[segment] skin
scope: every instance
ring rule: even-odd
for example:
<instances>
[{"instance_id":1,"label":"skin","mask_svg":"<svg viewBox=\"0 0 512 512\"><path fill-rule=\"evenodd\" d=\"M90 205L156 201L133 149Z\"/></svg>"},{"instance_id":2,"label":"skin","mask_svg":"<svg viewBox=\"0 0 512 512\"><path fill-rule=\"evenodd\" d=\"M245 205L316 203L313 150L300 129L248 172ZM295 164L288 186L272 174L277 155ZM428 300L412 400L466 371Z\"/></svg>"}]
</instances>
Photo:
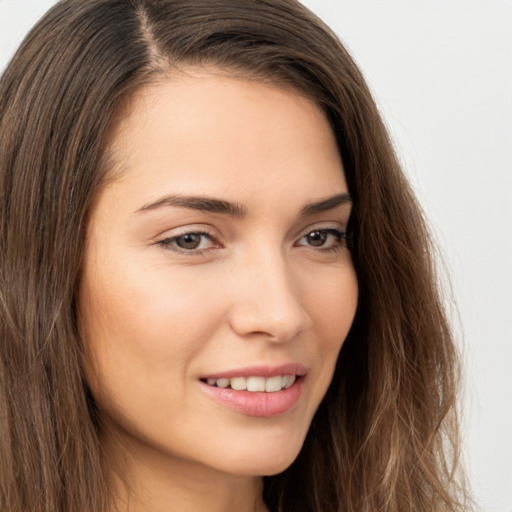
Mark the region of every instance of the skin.
<instances>
[{"instance_id":1,"label":"skin","mask_svg":"<svg viewBox=\"0 0 512 512\"><path fill-rule=\"evenodd\" d=\"M338 148L326 117L314 103L292 91L210 70L191 69L159 80L138 92L119 116L110 136L110 151L116 162L116 177L99 192L91 208L79 298L81 329L88 351L87 378L101 415L103 443L112 463L118 484L118 503L123 511L263 511L261 475L277 474L290 465L299 452L315 412L330 383L338 354L356 312L358 289L350 252L336 232L346 230L351 203L340 204L325 211L301 214L305 206L348 192ZM308 368L299 400L289 411L269 418L253 417L226 406L205 392L201 376L257 365L271 367L292 362ZM165 197L201 196L231 202L243 210L244 216L166 204ZM185 232L208 234L191 236L200 245L193 250L180 248Z\"/></svg>"}]
</instances>

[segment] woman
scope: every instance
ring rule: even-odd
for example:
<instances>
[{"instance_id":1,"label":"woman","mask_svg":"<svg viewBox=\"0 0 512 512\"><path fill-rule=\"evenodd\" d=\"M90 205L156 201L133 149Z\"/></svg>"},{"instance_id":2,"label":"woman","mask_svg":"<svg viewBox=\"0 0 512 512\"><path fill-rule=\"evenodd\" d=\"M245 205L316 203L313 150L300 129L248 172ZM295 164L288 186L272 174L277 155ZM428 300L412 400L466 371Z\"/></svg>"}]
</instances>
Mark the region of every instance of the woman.
<instances>
[{"instance_id":1,"label":"woman","mask_svg":"<svg viewBox=\"0 0 512 512\"><path fill-rule=\"evenodd\" d=\"M113 510L363 511L462 510L463 496L455 477L458 449L455 409L456 358L431 263L431 247L420 210L400 170L384 128L362 77L342 45L320 21L294 0L196 0L66 0L56 5L31 32L6 70L0 84L1 206L1 495L3 511L56 511Z\"/></svg>"}]
</instances>

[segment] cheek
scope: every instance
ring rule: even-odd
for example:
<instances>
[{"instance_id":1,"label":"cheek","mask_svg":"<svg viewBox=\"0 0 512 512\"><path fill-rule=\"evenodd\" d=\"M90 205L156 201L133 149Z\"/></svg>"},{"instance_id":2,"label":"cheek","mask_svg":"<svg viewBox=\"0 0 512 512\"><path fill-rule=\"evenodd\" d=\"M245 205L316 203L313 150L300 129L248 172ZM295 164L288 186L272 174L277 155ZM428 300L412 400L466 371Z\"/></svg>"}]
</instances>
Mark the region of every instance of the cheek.
<instances>
[{"instance_id":1,"label":"cheek","mask_svg":"<svg viewBox=\"0 0 512 512\"><path fill-rule=\"evenodd\" d=\"M357 307L358 299L358 284L355 272L351 263L345 265L341 271L324 278L321 286L316 286L311 282L306 284L309 291L308 296L308 309L317 327L324 335L320 338L325 341L327 346L339 351L352 324Z\"/></svg>"},{"instance_id":2,"label":"cheek","mask_svg":"<svg viewBox=\"0 0 512 512\"><path fill-rule=\"evenodd\" d=\"M186 363L199 353L215 330L222 315L220 301L212 301L210 296L186 275L171 275L162 268L157 271L153 268L135 267L125 263L119 258L115 269L93 265L84 271L79 298L79 309L82 322L81 330L88 349L88 374L91 381L102 382L101 389L131 389L137 380L154 383L160 376L168 386L170 380L179 385L188 368Z\"/></svg>"},{"instance_id":3,"label":"cheek","mask_svg":"<svg viewBox=\"0 0 512 512\"><path fill-rule=\"evenodd\" d=\"M170 280L165 277L165 272L158 272L160 279L156 279L151 272L141 270L137 272L102 272L96 267L94 275L85 273L80 294L80 309L83 320L82 333L87 347L86 374L88 383L105 425L121 425L123 429L149 442L148 433L175 431L167 411L172 410L187 411L193 401L190 396L190 376L194 370L194 361L207 344L221 316L216 303L204 304L203 292L176 276ZM162 439L169 435L162 433Z\"/></svg>"},{"instance_id":4,"label":"cheek","mask_svg":"<svg viewBox=\"0 0 512 512\"><path fill-rule=\"evenodd\" d=\"M355 272L351 264L344 269L344 271L331 276L328 280L324 278L322 287L314 287L309 283L308 288L317 292L309 293L307 307L315 327L315 344L312 348L321 362L319 366L322 370L319 376L320 393L325 393L332 379L339 352L352 325L358 304L358 284Z\"/></svg>"},{"instance_id":5,"label":"cheek","mask_svg":"<svg viewBox=\"0 0 512 512\"><path fill-rule=\"evenodd\" d=\"M130 338L138 339L142 343L145 338L167 345L170 337L174 339L191 332L191 328L198 326L197 318L199 313L203 318L208 316L208 308L202 307L207 295L201 285L203 280L194 278L193 272L175 272L164 264L142 264L139 258L120 258L109 258L113 265L92 264L90 272L85 271L81 294L84 309L90 312L89 318L90 330L94 328L109 332L115 336L122 333ZM210 311L216 303L210 302Z\"/></svg>"}]
</instances>

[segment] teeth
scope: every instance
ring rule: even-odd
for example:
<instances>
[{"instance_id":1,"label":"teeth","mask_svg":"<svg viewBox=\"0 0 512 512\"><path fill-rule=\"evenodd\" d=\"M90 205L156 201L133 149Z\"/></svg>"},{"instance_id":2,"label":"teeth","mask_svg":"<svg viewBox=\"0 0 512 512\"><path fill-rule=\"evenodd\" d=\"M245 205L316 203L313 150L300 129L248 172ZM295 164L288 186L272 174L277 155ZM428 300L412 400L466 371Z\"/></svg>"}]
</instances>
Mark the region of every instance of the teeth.
<instances>
[{"instance_id":1,"label":"teeth","mask_svg":"<svg viewBox=\"0 0 512 512\"><path fill-rule=\"evenodd\" d=\"M286 376L287 381L284 387L287 388L291 387L294 383L296 379L296 376L294 375L288 375L290 376Z\"/></svg>"},{"instance_id":2,"label":"teeth","mask_svg":"<svg viewBox=\"0 0 512 512\"><path fill-rule=\"evenodd\" d=\"M236 377L238 378L234 378L230 379L230 384L232 389L237 390L246 390L246 378L242 377Z\"/></svg>"},{"instance_id":3,"label":"teeth","mask_svg":"<svg viewBox=\"0 0 512 512\"><path fill-rule=\"evenodd\" d=\"M249 377L247 380L247 390L253 392L261 392L265 391L266 385L265 378L261 377Z\"/></svg>"},{"instance_id":4,"label":"teeth","mask_svg":"<svg viewBox=\"0 0 512 512\"><path fill-rule=\"evenodd\" d=\"M282 385L283 377L279 376L277 376L266 379L265 386L265 391L268 392L273 392L281 390L283 387Z\"/></svg>"},{"instance_id":5,"label":"teeth","mask_svg":"<svg viewBox=\"0 0 512 512\"><path fill-rule=\"evenodd\" d=\"M227 388L230 387L235 390L240 391L246 390L252 392L274 392L289 388L296 380L296 375L285 375L283 376L276 376L268 378L257 376L251 376L247 378L243 377L238 377L229 379L225 378L213 379L207 379L207 385L223 388Z\"/></svg>"},{"instance_id":6,"label":"teeth","mask_svg":"<svg viewBox=\"0 0 512 512\"><path fill-rule=\"evenodd\" d=\"M214 386L216 382L217 387L226 388L230 385L230 383L229 379L223 378L221 378L214 381Z\"/></svg>"}]
</instances>

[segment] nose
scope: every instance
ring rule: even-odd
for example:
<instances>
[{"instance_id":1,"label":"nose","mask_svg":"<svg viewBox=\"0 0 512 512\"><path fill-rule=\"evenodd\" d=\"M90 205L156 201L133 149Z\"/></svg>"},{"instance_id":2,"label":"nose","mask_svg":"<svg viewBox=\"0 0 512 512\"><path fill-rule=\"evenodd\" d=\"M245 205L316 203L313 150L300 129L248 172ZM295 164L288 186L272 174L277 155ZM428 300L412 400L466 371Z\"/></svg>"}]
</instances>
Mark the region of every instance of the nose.
<instances>
[{"instance_id":1,"label":"nose","mask_svg":"<svg viewBox=\"0 0 512 512\"><path fill-rule=\"evenodd\" d=\"M302 292L298 276L294 277L294 273L283 257L276 250L277 254L254 255L242 263L233 272L234 281L233 300L229 318L231 327L236 334L243 337L259 335L275 342L282 342L291 340L304 331L311 325L311 319L303 302Z\"/></svg>"}]
</instances>

